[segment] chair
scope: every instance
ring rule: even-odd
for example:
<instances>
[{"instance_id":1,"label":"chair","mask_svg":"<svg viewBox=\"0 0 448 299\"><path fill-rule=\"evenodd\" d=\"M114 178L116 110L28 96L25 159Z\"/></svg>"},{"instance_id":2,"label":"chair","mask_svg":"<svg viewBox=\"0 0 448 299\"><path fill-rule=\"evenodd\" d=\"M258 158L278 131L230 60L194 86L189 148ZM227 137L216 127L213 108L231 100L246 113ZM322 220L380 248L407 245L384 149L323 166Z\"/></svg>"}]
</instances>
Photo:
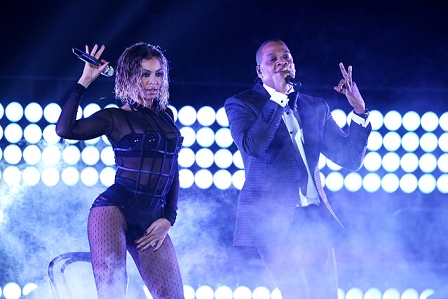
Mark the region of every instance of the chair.
<instances>
[{"instance_id":1,"label":"chair","mask_svg":"<svg viewBox=\"0 0 448 299\"><path fill-rule=\"evenodd\" d=\"M66 296L71 299L73 299L72 295L68 286L65 276L65 271L68 266L76 262L84 262L91 263L91 256L90 252L68 252L70 253L65 253L55 257L49 264L48 269L48 275L51 288L55 299L61 299L57 285L57 281L54 274L56 266L60 264L60 268L59 272L60 276L60 280L64 288Z\"/></svg>"}]
</instances>

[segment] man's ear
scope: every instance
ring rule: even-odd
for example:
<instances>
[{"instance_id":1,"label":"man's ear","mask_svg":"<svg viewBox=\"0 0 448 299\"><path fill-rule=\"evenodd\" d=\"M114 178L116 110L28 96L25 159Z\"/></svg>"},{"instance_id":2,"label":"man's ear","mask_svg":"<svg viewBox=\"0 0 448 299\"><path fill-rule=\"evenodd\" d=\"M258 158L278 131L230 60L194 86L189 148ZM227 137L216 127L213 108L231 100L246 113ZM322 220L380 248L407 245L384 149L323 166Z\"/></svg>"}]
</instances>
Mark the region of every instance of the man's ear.
<instances>
[{"instance_id":1,"label":"man's ear","mask_svg":"<svg viewBox=\"0 0 448 299\"><path fill-rule=\"evenodd\" d=\"M257 65L256 69L258 77L261 78L262 78L262 70L261 72L260 66Z\"/></svg>"}]
</instances>

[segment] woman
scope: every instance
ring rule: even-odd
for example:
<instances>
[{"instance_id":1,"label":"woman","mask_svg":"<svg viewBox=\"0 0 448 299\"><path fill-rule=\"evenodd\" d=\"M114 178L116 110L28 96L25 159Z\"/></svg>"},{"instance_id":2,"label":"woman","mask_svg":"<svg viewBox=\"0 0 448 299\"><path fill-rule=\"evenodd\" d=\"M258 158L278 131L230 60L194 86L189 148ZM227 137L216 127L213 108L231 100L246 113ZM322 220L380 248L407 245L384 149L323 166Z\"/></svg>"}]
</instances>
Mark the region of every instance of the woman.
<instances>
[{"instance_id":1,"label":"woman","mask_svg":"<svg viewBox=\"0 0 448 299\"><path fill-rule=\"evenodd\" d=\"M86 118L75 120L79 103L88 86L107 68L108 62L99 67L86 63L82 74L64 106L56 126L57 135L67 139L84 140L106 135L114 150L117 170L114 184L96 198L92 206L88 219L88 235L92 259L92 265L99 298L125 298L127 285L126 262L126 249L130 253L146 285L154 298L183 298L183 285L174 248L168 232L176 220L179 183L177 158L182 142L182 138L173 120L173 113L167 106L169 97L168 84L168 62L159 48L149 44L138 43L125 50L119 59L116 72L115 89L116 97L125 103L121 108L105 108ZM99 59L105 47L95 45L89 54ZM86 45L86 53L90 50Z\"/></svg>"}]
</instances>

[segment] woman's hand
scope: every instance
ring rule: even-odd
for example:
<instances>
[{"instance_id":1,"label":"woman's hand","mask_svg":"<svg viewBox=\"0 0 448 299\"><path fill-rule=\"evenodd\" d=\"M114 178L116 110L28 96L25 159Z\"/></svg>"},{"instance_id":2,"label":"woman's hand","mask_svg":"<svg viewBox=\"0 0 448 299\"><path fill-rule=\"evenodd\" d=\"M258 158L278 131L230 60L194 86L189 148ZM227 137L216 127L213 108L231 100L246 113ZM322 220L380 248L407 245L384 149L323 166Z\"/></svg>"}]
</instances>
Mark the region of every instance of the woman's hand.
<instances>
[{"instance_id":1,"label":"woman's hand","mask_svg":"<svg viewBox=\"0 0 448 299\"><path fill-rule=\"evenodd\" d=\"M84 68L83 72L78 82L80 84L87 88L101 73L102 72L106 69L109 63L103 60L100 61L104 63L100 66L96 66L92 64L86 62ZM100 60L100 57L106 47L103 44L98 50L98 46L96 43L93 48L89 54L89 47L86 45L85 49L87 53L99 60Z\"/></svg>"},{"instance_id":2,"label":"woman's hand","mask_svg":"<svg viewBox=\"0 0 448 299\"><path fill-rule=\"evenodd\" d=\"M352 66L348 66L348 69L346 70L342 62L339 65L342 74L344 78L340 80L338 85L334 87L334 90L347 96L347 98L350 104L354 109L354 112L360 114L365 114L365 103L358 89L356 83L352 79Z\"/></svg>"},{"instance_id":3,"label":"woman's hand","mask_svg":"<svg viewBox=\"0 0 448 299\"><path fill-rule=\"evenodd\" d=\"M149 248L153 248L153 252L160 248L168 232L171 227L171 222L164 218L159 218L151 224L151 225L146 231L143 237L137 240L136 239L137 249L143 251Z\"/></svg>"}]
</instances>

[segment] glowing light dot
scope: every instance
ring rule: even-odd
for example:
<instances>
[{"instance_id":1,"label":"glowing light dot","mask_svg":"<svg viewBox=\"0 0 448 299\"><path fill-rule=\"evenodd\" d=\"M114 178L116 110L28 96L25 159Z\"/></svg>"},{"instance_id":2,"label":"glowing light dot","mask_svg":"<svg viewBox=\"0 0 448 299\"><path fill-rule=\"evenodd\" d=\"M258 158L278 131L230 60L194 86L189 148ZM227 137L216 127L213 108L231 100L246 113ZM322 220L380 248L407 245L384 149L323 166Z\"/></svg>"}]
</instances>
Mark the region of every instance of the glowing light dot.
<instances>
[{"instance_id":1,"label":"glowing light dot","mask_svg":"<svg viewBox=\"0 0 448 299\"><path fill-rule=\"evenodd\" d=\"M439 124L442 129L442 130L447 131L448 131L448 112L444 112L439 119Z\"/></svg>"},{"instance_id":2,"label":"glowing light dot","mask_svg":"<svg viewBox=\"0 0 448 299\"><path fill-rule=\"evenodd\" d=\"M180 127L180 132L184 139L183 140L183 144L182 142L183 147L189 147L193 145L195 143L196 139L196 134L194 130L190 127L182 127L181 129Z\"/></svg>"},{"instance_id":3,"label":"glowing light dot","mask_svg":"<svg viewBox=\"0 0 448 299\"><path fill-rule=\"evenodd\" d=\"M79 176L79 171L74 167L71 166L64 169L61 174L61 178L64 183L68 186L73 186L77 184L79 180L80 174Z\"/></svg>"},{"instance_id":4,"label":"glowing light dot","mask_svg":"<svg viewBox=\"0 0 448 299\"><path fill-rule=\"evenodd\" d=\"M385 154L382 160L382 166L386 171L390 172L394 172L399 168L400 164L400 157L394 152L390 152L386 154Z\"/></svg>"},{"instance_id":5,"label":"glowing light dot","mask_svg":"<svg viewBox=\"0 0 448 299\"><path fill-rule=\"evenodd\" d=\"M402 156L400 163L401 168L405 171L410 173L415 171L417 169L419 162L419 160L417 156L413 153L407 153Z\"/></svg>"},{"instance_id":6,"label":"glowing light dot","mask_svg":"<svg viewBox=\"0 0 448 299\"><path fill-rule=\"evenodd\" d=\"M9 143L18 143L22 138L23 134L22 129L22 127L16 123L12 123L8 125L7 125L4 131L4 135L6 139Z\"/></svg>"},{"instance_id":7,"label":"glowing light dot","mask_svg":"<svg viewBox=\"0 0 448 299\"><path fill-rule=\"evenodd\" d=\"M426 299L430 296L434 294L435 291L432 289L426 289L422 291L420 295L420 298L418 299Z\"/></svg>"},{"instance_id":8,"label":"glowing light dot","mask_svg":"<svg viewBox=\"0 0 448 299\"><path fill-rule=\"evenodd\" d=\"M385 291L383 295L383 299L400 299L400 292L396 289L394 288L390 288Z\"/></svg>"},{"instance_id":9,"label":"glowing light dot","mask_svg":"<svg viewBox=\"0 0 448 299\"><path fill-rule=\"evenodd\" d=\"M217 299L232 299L233 297L233 292L231 288L227 286L219 286L215 291L214 298Z\"/></svg>"},{"instance_id":10,"label":"glowing light dot","mask_svg":"<svg viewBox=\"0 0 448 299\"><path fill-rule=\"evenodd\" d=\"M348 291L347 291L346 295L346 299L363 299L363 295L364 295L361 289L357 288L353 288Z\"/></svg>"},{"instance_id":11,"label":"glowing light dot","mask_svg":"<svg viewBox=\"0 0 448 299\"><path fill-rule=\"evenodd\" d=\"M115 161L114 154L112 147L113 146L108 146L104 148L103 149L101 152L101 161L107 166L111 166L115 165Z\"/></svg>"},{"instance_id":12,"label":"glowing light dot","mask_svg":"<svg viewBox=\"0 0 448 299\"><path fill-rule=\"evenodd\" d=\"M180 169L179 172L179 174L180 188L182 188L186 189L192 187L194 183L194 175L192 171L188 169Z\"/></svg>"},{"instance_id":13,"label":"glowing light dot","mask_svg":"<svg viewBox=\"0 0 448 299\"><path fill-rule=\"evenodd\" d=\"M32 123L35 123L39 121L43 116L43 110L41 106L37 103L33 102L28 104L25 109L25 116L28 121Z\"/></svg>"},{"instance_id":14,"label":"glowing light dot","mask_svg":"<svg viewBox=\"0 0 448 299\"><path fill-rule=\"evenodd\" d=\"M18 284L14 283L11 282L6 284L3 289L3 294L5 298L10 299L18 299L20 298L22 294L20 286Z\"/></svg>"},{"instance_id":15,"label":"glowing light dot","mask_svg":"<svg viewBox=\"0 0 448 299\"><path fill-rule=\"evenodd\" d=\"M420 139L420 147L426 152L432 152L436 149L438 144L438 140L436 135L432 133L425 133Z\"/></svg>"},{"instance_id":16,"label":"glowing light dot","mask_svg":"<svg viewBox=\"0 0 448 299\"><path fill-rule=\"evenodd\" d=\"M334 191L338 191L342 189L344 179L341 173L337 172L332 172L326 176L326 186L329 190Z\"/></svg>"},{"instance_id":17,"label":"glowing light dot","mask_svg":"<svg viewBox=\"0 0 448 299\"><path fill-rule=\"evenodd\" d=\"M77 164L81 157L81 154L79 148L75 146L71 145L69 145L63 150L62 155L64 162L70 165L72 165Z\"/></svg>"},{"instance_id":18,"label":"glowing light dot","mask_svg":"<svg viewBox=\"0 0 448 299\"><path fill-rule=\"evenodd\" d=\"M61 108L58 104L54 103L49 103L44 109L44 117L47 121L48 122L52 124L56 123L59 117L61 112Z\"/></svg>"},{"instance_id":19,"label":"glowing light dot","mask_svg":"<svg viewBox=\"0 0 448 299\"><path fill-rule=\"evenodd\" d=\"M252 293L250 289L248 287L244 286L238 286L234 291L234 299L240 299L251 298Z\"/></svg>"},{"instance_id":20,"label":"glowing light dot","mask_svg":"<svg viewBox=\"0 0 448 299\"><path fill-rule=\"evenodd\" d=\"M404 193L411 193L415 191L417 187L417 178L412 174L405 174L400 180L400 187Z\"/></svg>"},{"instance_id":21,"label":"glowing light dot","mask_svg":"<svg viewBox=\"0 0 448 299\"><path fill-rule=\"evenodd\" d=\"M217 111L216 116L216 120L219 125L223 127L228 127L229 125L227 115L224 107L222 107Z\"/></svg>"},{"instance_id":22,"label":"glowing light dot","mask_svg":"<svg viewBox=\"0 0 448 299\"><path fill-rule=\"evenodd\" d=\"M235 172L232 177L232 183L234 187L238 190L241 190L244 184L245 180L245 171L243 170L239 170Z\"/></svg>"},{"instance_id":23,"label":"glowing light dot","mask_svg":"<svg viewBox=\"0 0 448 299\"><path fill-rule=\"evenodd\" d=\"M102 109L100 107L98 104L91 103L87 105L86 106L83 111L83 115L85 119L86 118L90 116L96 112Z\"/></svg>"},{"instance_id":24,"label":"glowing light dot","mask_svg":"<svg viewBox=\"0 0 448 299\"><path fill-rule=\"evenodd\" d=\"M183 286L184 294L185 299L195 299L195 291L192 286L187 285L185 285Z\"/></svg>"},{"instance_id":25,"label":"glowing light dot","mask_svg":"<svg viewBox=\"0 0 448 299\"><path fill-rule=\"evenodd\" d=\"M214 142L215 138L215 135L212 129L208 127L202 127L204 128L199 129L196 135L196 139L198 144L203 147L207 147L211 146Z\"/></svg>"},{"instance_id":26,"label":"glowing light dot","mask_svg":"<svg viewBox=\"0 0 448 299\"><path fill-rule=\"evenodd\" d=\"M410 132L417 130L420 125L420 116L414 111L408 111L403 117L403 127Z\"/></svg>"},{"instance_id":27,"label":"glowing light dot","mask_svg":"<svg viewBox=\"0 0 448 299\"><path fill-rule=\"evenodd\" d=\"M233 155L233 161L234 165L240 169L242 169L244 168L244 164L242 158L241 153L238 149Z\"/></svg>"},{"instance_id":28,"label":"glowing light dot","mask_svg":"<svg viewBox=\"0 0 448 299\"><path fill-rule=\"evenodd\" d=\"M35 167L27 167L23 170L22 175L22 179L26 185L30 186L34 186L37 185L40 180L40 174L39 170Z\"/></svg>"},{"instance_id":29,"label":"glowing light dot","mask_svg":"<svg viewBox=\"0 0 448 299\"><path fill-rule=\"evenodd\" d=\"M6 106L5 113L7 119L11 122L18 122L23 116L23 107L17 102L11 102Z\"/></svg>"},{"instance_id":30,"label":"glowing light dot","mask_svg":"<svg viewBox=\"0 0 448 299\"><path fill-rule=\"evenodd\" d=\"M213 176L209 170L207 169L200 169L195 175L195 183L198 187L202 189L206 189L210 187L212 185L213 181Z\"/></svg>"},{"instance_id":31,"label":"glowing light dot","mask_svg":"<svg viewBox=\"0 0 448 299\"><path fill-rule=\"evenodd\" d=\"M392 110L393 111L389 111L384 117L384 124L387 129L391 131L395 131L399 129L402 123L402 119L401 114L396 111Z\"/></svg>"},{"instance_id":32,"label":"glowing light dot","mask_svg":"<svg viewBox=\"0 0 448 299\"><path fill-rule=\"evenodd\" d=\"M383 139L381 134L380 133L376 131L372 131L368 138L368 140L367 147L369 151L373 151L373 152L378 150L382 147L383 143Z\"/></svg>"},{"instance_id":33,"label":"glowing light dot","mask_svg":"<svg viewBox=\"0 0 448 299\"><path fill-rule=\"evenodd\" d=\"M382 160L380 155L376 152L370 152L366 154L363 163L363 165L368 171L373 172L377 171L381 166L381 162Z\"/></svg>"},{"instance_id":34,"label":"glowing light dot","mask_svg":"<svg viewBox=\"0 0 448 299\"><path fill-rule=\"evenodd\" d=\"M338 125L339 127L343 128L347 123L347 116L345 112L343 110L339 109L336 109L331 112L333 118Z\"/></svg>"},{"instance_id":35,"label":"glowing light dot","mask_svg":"<svg viewBox=\"0 0 448 299\"><path fill-rule=\"evenodd\" d=\"M213 164L214 160L214 155L212 151L210 149L206 148L201 148L203 149L198 150L195 156L196 164L202 168L208 168Z\"/></svg>"},{"instance_id":36,"label":"glowing light dot","mask_svg":"<svg viewBox=\"0 0 448 299\"><path fill-rule=\"evenodd\" d=\"M60 177L59 173L55 168L51 167L48 167L44 169L41 174L41 179L43 183L47 186L52 187L56 186L60 179Z\"/></svg>"},{"instance_id":37,"label":"glowing light dot","mask_svg":"<svg viewBox=\"0 0 448 299\"><path fill-rule=\"evenodd\" d=\"M220 168L224 169L230 167L233 161L233 157L232 152L226 149L221 149L217 151L214 156L214 161L216 165Z\"/></svg>"},{"instance_id":38,"label":"glowing light dot","mask_svg":"<svg viewBox=\"0 0 448 299\"><path fill-rule=\"evenodd\" d=\"M370 173L366 175L363 180L363 186L365 190L371 193L373 193L377 191L380 188L381 184L381 180L379 176L375 173Z\"/></svg>"},{"instance_id":39,"label":"glowing light dot","mask_svg":"<svg viewBox=\"0 0 448 299\"><path fill-rule=\"evenodd\" d=\"M178 161L180 167L188 168L192 166L194 164L195 160L195 154L191 148L185 148L185 147L181 149L179 154Z\"/></svg>"},{"instance_id":40,"label":"glowing light dot","mask_svg":"<svg viewBox=\"0 0 448 299\"><path fill-rule=\"evenodd\" d=\"M440 192L445 194L448 193L448 174L444 174L440 176L437 181L437 187Z\"/></svg>"},{"instance_id":41,"label":"glowing light dot","mask_svg":"<svg viewBox=\"0 0 448 299\"><path fill-rule=\"evenodd\" d=\"M388 132L384 137L383 141L383 145L387 150L392 152L397 150L401 145L401 139L400 135L396 132Z\"/></svg>"},{"instance_id":42,"label":"glowing light dot","mask_svg":"<svg viewBox=\"0 0 448 299\"><path fill-rule=\"evenodd\" d=\"M83 161L86 165L96 165L100 158L100 154L96 146L88 146L84 148L81 154L81 157Z\"/></svg>"},{"instance_id":43,"label":"glowing light dot","mask_svg":"<svg viewBox=\"0 0 448 299\"><path fill-rule=\"evenodd\" d=\"M376 131L380 129L383 126L384 122L384 118L382 114L382 113L377 110L372 110L371 112L370 110L369 120L371 124L372 128L372 130Z\"/></svg>"},{"instance_id":44,"label":"glowing light dot","mask_svg":"<svg viewBox=\"0 0 448 299\"><path fill-rule=\"evenodd\" d=\"M196 119L196 110L191 106L184 106L179 110L178 117L179 122L184 126L190 126L195 123Z\"/></svg>"},{"instance_id":45,"label":"glowing light dot","mask_svg":"<svg viewBox=\"0 0 448 299\"><path fill-rule=\"evenodd\" d=\"M115 177L116 172L114 168L110 167L105 167L100 173L99 179L103 186L107 186L108 187L112 185L114 183Z\"/></svg>"},{"instance_id":46,"label":"glowing light dot","mask_svg":"<svg viewBox=\"0 0 448 299\"><path fill-rule=\"evenodd\" d=\"M376 288L370 288L365 292L364 299L382 299L382 294L380 290Z\"/></svg>"},{"instance_id":47,"label":"glowing light dot","mask_svg":"<svg viewBox=\"0 0 448 299\"><path fill-rule=\"evenodd\" d=\"M439 119L437 115L433 112L428 112L424 113L421 119L421 124L422 128L428 132L432 132L437 128L439 123Z\"/></svg>"},{"instance_id":48,"label":"glowing light dot","mask_svg":"<svg viewBox=\"0 0 448 299\"><path fill-rule=\"evenodd\" d=\"M344 184L347 190L351 192L355 192L359 190L361 188L362 184L362 179L359 173L353 172L351 172L346 176L344 180Z\"/></svg>"},{"instance_id":49,"label":"glowing light dot","mask_svg":"<svg viewBox=\"0 0 448 299\"><path fill-rule=\"evenodd\" d=\"M61 138L56 134L55 129L55 125L49 125L45 127L43 131L43 137L45 141L47 141L48 144L54 144L58 143Z\"/></svg>"},{"instance_id":50,"label":"glowing light dot","mask_svg":"<svg viewBox=\"0 0 448 299\"><path fill-rule=\"evenodd\" d=\"M210 286L204 285L199 287L198 287L196 291L196 298L199 299L213 299L214 295L214 291L213 290Z\"/></svg>"},{"instance_id":51,"label":"glowing light dot","mask_svg":"<svg viewBox=\"0 0 448 299\"><path fill-rule=\"evenodd\" d=\"M215 186L219 189L224 190L228 189L231 186L232 182L232 177L230 173L226 170L219 170L214 174L213 178L213 182Z\"/></svg>"},{"instance_id":52,"label":"glowing light dot","mask_svg":"<svg viewBox=\"0 0 448 299\"><path fill-rule=\"evenodd\" d=\"M24 137L27 142L30 143L34 144L39 142L41 140L42 136L42 130L38 125L34 124L29 124L24 130Z\"/></svg>"},{"instance_id":53,"label":"glowing light dot","mask_svg":"<svg viewBox=\"0 0 448 299\"><path fill-rule=\"evenodd\" d=\"M85 167L81 172L81 173L80 177L83 184L87 186L93 186L97 183L99 179L99 175L97 170L95 168L91 167Z\"/></svg>"},{"instance_id":54,"label":"glowing light dot","mask_svg":"<svg viewBox=\"0 0 448 299\"><path fill-rule=\"evenodd\" d=\"M21 179L21 173L19 169L17 167L13 166L7 166L3 171L3 181L4 181L10 186L14 186L19 184Z\"/></svg>"},{"instance_id":55,"label":"glowing light dot","mask_svg":"<svg viewBox=\"0 0 448 299\"><path fill-rule=\"evenodd\" d=\"M388 173L382 178L381 182L381 186L384 191L388 193L392 193L398 190L400 182L399 183L399 178L393 173Z\"/></svg>"},{"instance_id":56,"label":"glowing light dot","mask_svg":"<svg viewBox=\"0 0 448 299\"><path fill-rule=\"evenodd\" d=\"M13 144L12 145L8 145L3 151L4 159L7 163L12 165L16 165L21 161L22 157L22 152L20 148L17 145Z\"/></svg>"},{"instance_id":57,"label":"glowing light dot","mask_svg":"<svg viewBox=\"0 0 448 299\"><path fill-rule=\"evenodd\" d=\"M22 292L24 296L27 296L32 292L38 288L38 285L34 283L28 283L23 287L23 291Z\"/></svg>"},{"instance_id":58,"label":"glowing light dot","mask_svg":"<svg viewBox=\"0 0 448 299\"><path fill-rule=\"evenodd\" d=\"M220 128L216 133L215 139L218 146L219 146L222 148L226 148L230 147L233 143L233 140L231 134L230 129L226 128Z\"/></svg>"},{"instance_id":59,"label":"glowing light dot","mask_svg":"<svg viewBox=\"0 0 448 299\"><path fill-rule=\"evenodd\" d=\"M252 298L263 299L269 299L271 298L269 289L268 289L265 287L258 287L254 289L252 293Z\"/></svg>"},{"instance_id":60,"label":"glowing light dot","mask_svg":"<svg viewBox=\"0 0 448 299\"><path fill-rule=\"evenodd\" d=\"M215 122L216 118L216 114L213 108L208 106L204 106L200 108L197 113L197 122L203 126L210 126Z\"/></svg>"}]
</instances>

